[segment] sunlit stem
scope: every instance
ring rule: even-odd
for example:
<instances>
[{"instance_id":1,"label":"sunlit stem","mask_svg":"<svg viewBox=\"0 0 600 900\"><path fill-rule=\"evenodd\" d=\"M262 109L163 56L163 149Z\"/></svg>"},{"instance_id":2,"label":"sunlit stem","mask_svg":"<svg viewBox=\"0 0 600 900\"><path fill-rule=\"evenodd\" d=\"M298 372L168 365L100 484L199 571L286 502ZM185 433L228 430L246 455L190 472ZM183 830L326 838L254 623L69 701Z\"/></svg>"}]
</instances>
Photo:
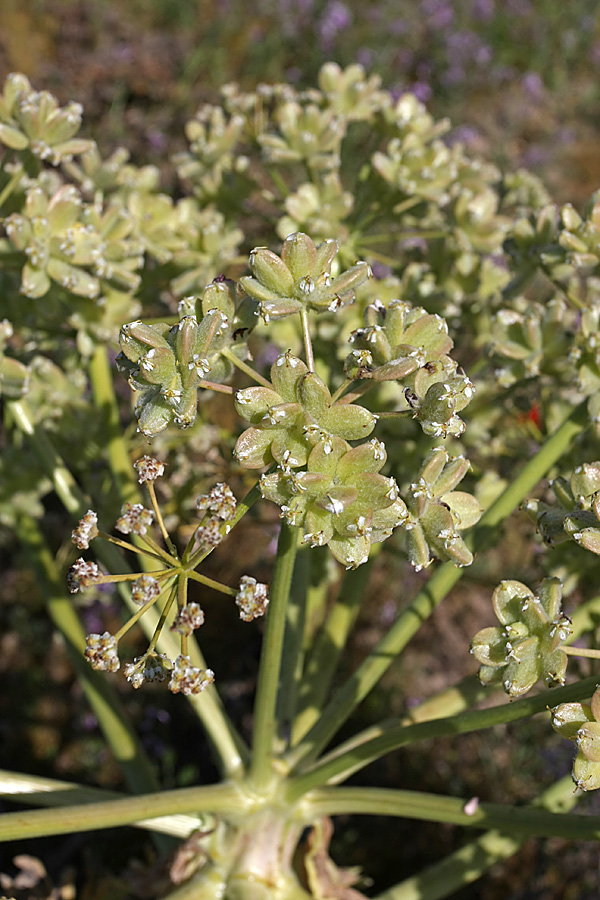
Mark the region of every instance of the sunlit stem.
<instances>
[{"instance_id":1,"label":"sunlit stem","mask_svg":"<svg viewBox=\"0 0 600 900\"><path fill-rule=\"evenodd\" d=\"M115 634L115 638L118 642L136 623L160 598L163 595L164 591L163 592L150 600L138 609L134 614Z\"/></svg>"},{"instance_id":2,"label":"sunlit stem","mask_svg":"<svg viewBox=\"0 0 600 900\"><path fill-rule=\"evenodd\" d=\"M253 380L265 387L272 388L272 384L244 361L239 358L227 348L223 348L221 351L221 355L228 359L231 363Z\"/></svg>"},{"instance_id":3,"label":"sunlit stem","mask_svg":"<svg viewBox=\"0 0 600 900\"><path fill-rule=\"evenodd\" d=\"M302 328L302 332L307 366L310 372L314 372L314 357L308 319L308 313L305 307L302 307L299 312Z\"/></svg>"},{"instance_id":4,"label":"sunlit stem","mask_svg":"<svg viewBox=\"0 0 600 900\"><path fill-rule=\"evenodd\" d=\"M160 558L174 566L180 563L175 550L175 555L172 555L166 551L147 533L146 534L138 536L141 543L146 543Z\"/></svg>"},{"instance_id":5,"label":"sunlit stem","mask_svg":"<svg viewBox=\"0 0 600 900\"><path fill-rule=\"evenodd\" d=\"M23 166L19 164L19 166L13 175L0 194L0 208L9 196L10 196L21 180L24 172Z\"/></svg>"},{"instance_id":6,"label":"sunlit stem","mask_svg":"<svg viewBox=\"0 0 600 900\"><path fill-rule=\"evenodd\" d=\"M155 629L155 631L149 644L147 652L150 653L154 651L165 622L173 604L178 594L178 585L174 585L171 590L170 594L164 606Z\"/></svg>"},{"instance_id":7,"label":"sunlit stem","mask_svg":"<svg viewBox=\"0 0 600 900\"><path fill-rule=\"evenodd\" d=\"M229 385L220 384L203 379L199 379L198 386L202 388L229 395L233 395L234 391L233 387Z\"/></svg>"},{"instance_id":8,"label":"sunlit stem","mask_svg":"<svg viewBox=\"0 0 600 900\"><path fill-rule=\"evenodd\" d=\"M158 524L164 540L169 550L174 557L177 557L177 551L165 526L161 511L158 503L154 483L151 481L147 481L146 485L150 498L151 502L156 518Z\"/></svg>"},{"instance_id":9,"label":"sunlit stem","mask_svg":"<svg viewBox=\"0 0 600 900\"><path fill-rule=\"evenodd\" d=\"M274 777L273 756L277 733L276 703L282 663L282 654L287 608L298 543L300 528L290 525L284 520L281 526L277 550L277 556L270 588L269 611L267 618L259 669L254 715L253 747L250 780L252 787L259 793L267 790Z\"/></svg>"},{"instance_id":10,"label":"sunlit stem","mask_svg":"<svg viewBox=\"0 0 600 900\"><path fill-rule=\"evenodd\" d=\"M181 611L187 605L188 595L187 585L188 581L188 575L182 573L177 584L177 597L178 609ZM185 633L181 633L181 653L184 657L188 655L188 635Z\"/></svg>"},{"instance_id":11,"label":"sunlit stem","mask_svg":"<svg viewBox=\"0 0 600 900\"><path fill-rule=\"evenodd\" d=\"M594 659L600 659L600 650L596 649L582 648L571 646L561 646L561 649L568 655L578 657Z\"/></svg>"},{"instance_id":12,"label":"sunlit stem","mask_svg":"<svg viewBox=\"0 0 600 900\"><path fill-rule=\"evenodd\" d=\"M148 557L163 562L163 557L145 548L136 546L128 542L101 531L98 531L97 537L105 540L113 544L136 554L142 554Z\"/></svg>"},{"instance_id":13,"label":"sunlit stem","mask_svg":"<svg viewBox=\"0 0 600 900\"><path fill-rule=\"evenodd\" d=\"M93 576L93 585L101 584L105 584L119 583L133 581L141 577L143 573L137 572L133 573L115 574ZM168 569L152 573L153 577L163 577L172 571Z\"/></svg>"},{"instance_id":14,"label":"sunlit stem","mask_svg":"<svg viewBox=\"0 0 600 900\"><path fill-rule=\"evenodd\" d=\"M225 585L217 581L193 571L188 571L188 577L212 589L229 596L235 597L237 593L236 589Z\"/></svg>"}]
</instances>

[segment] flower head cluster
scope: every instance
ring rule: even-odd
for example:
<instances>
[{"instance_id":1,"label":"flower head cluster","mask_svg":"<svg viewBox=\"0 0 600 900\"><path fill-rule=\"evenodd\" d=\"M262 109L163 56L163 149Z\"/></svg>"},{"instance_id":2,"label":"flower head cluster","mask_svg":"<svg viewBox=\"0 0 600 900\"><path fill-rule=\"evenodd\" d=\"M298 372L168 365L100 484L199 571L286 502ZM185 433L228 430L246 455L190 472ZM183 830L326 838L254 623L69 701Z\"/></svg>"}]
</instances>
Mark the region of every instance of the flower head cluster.
<instances>
[{"instance_id":1,"label":"flower head cluster","mask_svg":"<svg viewBox=\"0 0 600 900\"><path fill-rule=\"evenodd\" d=\"M450 560L459 566L470 565L473 559L472 553L465 543L460 532L476 524L482 513L481 506L474 496L466 492L454 490L470 468L469 462L462 456L451 457L444 447L436 447L428 454L414 482L409 485L406 495L407 515L402 523L409 560L418 572L433 562L433 556L443 560Z\"/></svg>"},{"instance_id":2,"label":"flower head cluster","mask_svg":"<svg viewBox=\"0 0 600 900\"><path fill-rule=\"evenodd\" d=\"M179 610L171 626L171 630L179 633L183 635L189 635L204 623L204 613L198 603L191 602Z\"/></svg>"},{"instance_id":3,"label":"flower head cluster","mask_svg":"<svg viewBox=\"0 0 600 900\"><path fill-rule=\"evenodd\" d=\"M509 697L517 697L527 692L543 677L548 686L564 683L568 657L561 648L571 633L569 621L561 609L561 585L557 578L546 578L542 583L537 595L521 582L510 580L503 581L494 591L492 602L501 626L488 627L477 633L471 643L471 651L480 664L479 677L483 684L502 684Z\"/></svg>"},{"instance_id":4,"label":"flower head cluster","mask_svg":"<svg viewBox=\"0 0 600 900\"><path fill-rule=\"evenodd\" d=\"M199 574L195 570L212 548L218 544L229 530L236 513L236 498L226 483L218 483L196 503L203 519L181 556L166 530L155 492L154 481L164 473L164 464L147 454L134 464L140 483L145 484L153 509L147 509L140 503L125 502L115 528L123 534L136 534L137 546L97 530L98 516L89 509L72 534L72 540L79 548L87 548L92 537L105 539L125 549L148 556L153 565L153 572L130 572L116 575L102 574L96 563L78 558L67 574L68 588L73 592L99 584L131 582L131 602L137 609L114 635L108 632L88 635L85 656L94 668L114 672L119 669L118 644L121 639L149 608L156 604L160 607L160 625L154 634L145 653L123 667L124 675L135 689L147 682L168 680L168 689L175 693L198 694L214 681L212 670L193 665L189 650L189 638L204 624L204 612L199 603L188 598L189 581L193 580L235 598L242 620L249 621L264 613L268 604L267 586L248 576L243 577L238 591ZM163 648L156 649L164 624L171 622L166 654ZM161 548L150 531L155 520L158 524L167 549ZM181 648L176 660L172 648L173 640Z\"/></svg>"},{"instance_id":5,"label":"flower head cluster","mask_svg":"<svg viewBox=\"0 0 600 900\"><path fill-rule=\"evenodd\" d=\"M367 263L361 261L335 277L331 275L332 264L338 250L338 243L333 240L324 241L317 247L308 235L298 232L285 238L280 257L265 247L255 248L250 255L251 276L243 276L240 280L241 287L259 303L260 314L266 322L274 318L283 318L304 310L333 311L353 300L355 290L371 276L372 272Z\"/></svg>"},{"instance_id":6,"label":"flower head cluster","mask_svg":"<svg viewBox=\"0 0 600 900\"><path fill-rule=\"evenodd\" d=\"M250 576L242 576L240 583L239 589L236 595L236 603L239 609L240 618L244 621L248 622L265 614L269 602L267 585L256 581L256 579Z\"/></svg>"},{"instance_id":7,"label":"flower head cluster","mask_svg":"<svg viewBox=\"0 0 600 900\"><path fill-rule=\"evenodd\" d=\"M46 91L38 92L33 90L27 76L13 72L6 79L0 99L0 143L13 150L21 151L27 149L40 160L56 165L94 147L94 142L75 137L81 124L82 108L79 103L70 103L61 109L55 97Z\"/></svg>"},{"instance_id":8,"label":"flower head cluster","mask_svg":"<svg viewBox=\"0 0 600 900\"><path fill-rule=\"evenodd\" d=\"M69 571L67 578L67 582L70 592L74 593L78 591L89 587L96 583L101 576L100 570L95 562L86 562L83 558L79 558L73 565Z\"/></svg>"},{"instance_id":9,"label":"flower head cluster","mask_svg":"<svg viewBox=\"0 0 600 900\"><path fill-rule=\"evenodd\" d=\"M101 634L89 634L86 638L86 644L85 657L94 669L105 671L115 672L120 668L120 663L117 652L117 642L115 637L108 632Z\"/></svg>"},{"instance_id":10,"label":"flower head cluster","mask_svg":"<svg viewBox=\"0 0 600 900\"><path fill-rule=\"evenodd\" d=\"M309 370L302 360L286 352L278 358L271 368L272 387L253 387L238 391L235 398L236 411L252 425L238 439L235 449L236 458L247 468L259 468L275 460L281 464L293 468L305 465L313 447L322 440L337 436L345 440L355 440L368 436L375 426L376 418L368 409L355 404L333 403L330 391L320 377Z\"/></svg>"},{"instance_id":11,"label":"flower head cluster","mask_svg":"<svg viewBox=\"0 0 600 900\"><path fill-rule=\"evenodd\" d=\"M590 704L575 702L562 704L552 710L552 727L559 734L575 743L578 751L574 761L572 776L577 787L585 791L600 789L600 687L592 696Z\"/></svg>"},{"instance_id":12,"label":"flower head cluster","mask_svg":"<svg viewBox=\"0 0 600 900\"><path fill-rule=\"evenodd\" d=\"M384 445L375 439L353 448L340 437L322 440L313 448L307 460L306 471L296 471L284 465L278 472L261 477L261 490L264 497L275 502L281 507L282 515L289 523L303 528L305 542L313 546L328 546L335 557L347 567L354 568L367 561L371 544L385 540L408 515L406 507L400 496L394 479L378 474L388 458Z\"/></svg>"},{"instance_id":13,"label":"flower head cluster","mask_svg":"<svg viewBox=\"0 0 600 900\"><path fill-rule=\"evenodd\" d=\"M98 531L97 527L98 519L97 514L92 510L88 510L79 523L78 527L72 531L71 537L74 544L80 549L88 549L90 541L98 535Z\"/></svg>"},{"instance_id":14,"label":"flower head cluster","mask_svg":"<svg viewBox=\"0 0 600 900\"><path fill-rule=\"evenodd\" d=\"M149 651L141 657L137 658L131 663L125 665L123 671L124 675L134 689L137 689L147 682L151 682L155 681L162 682L168 678L173 668L173 663L166 655L157 653L154 651Z\"/></svg>"},{"instance_id":15,"label":"flower head cluster","mask_svg":"<svg viewBox=\"0 0 600 900\"><path fill-rule=\"evenodd\" d=\"M214 682L214 674L212 670L199 668L192 665L189 657L185 655L179 655L174 663L169 683L169 690L174 693L182 693L186 695L195 694L202 692L210 685Z\"/></svg>"},{"instance_id":16,"label":"flower head cluster","mask_svg":"<svg viewBox=\"0 0 600 900\"><path fill-rule=\"evenodd\" d=\"M552 485L557 502L553 506L538 500L530 500L523 506L534 521L546 544L551 545L559 544L571 539L585 549L600 556L600 461L581 464L574 471L568 481L560 476Z\"/></svg>"},{"instance_id":17,"label":"flower head cluster","mask_svg":"<svg viewBox=\"0 0 600 900\"><path fill-rule=\"evenodd\" d=\"M120 335L121 353L118 358L118 364L133 389L139 393L136 408L139 430L150 438L161 432L171 423L183 428L191 426L196 419L197 393L200 382L212 370L208 357L210 345L221 330L227 327L227 319L221 311L215 308L207 312L199 323L195 315L186 315L176 326L158 325L149 326L137 321L123 326Z\"/></svg>"},{"instance_id":18,"label":"flower head cluster","mask_svg":"<svg viewBox=\"0 0 600 900\"><path fill-rule=\"evenodd\" d=\"M134 463L134 467L138 475L138 482L141 484L145 482L152 482L164 474L165 467L163 463L148 455L144 455Z\"/></svg>"},{"instance_id":19,"label":"flower head cluster","mask_svg":"<svg viewBox=\"0 0 600 900\"><path fill-rule=\"evenodd\" d=\"M116 529L124 534L135 534L141 536L145 535L148 529L152 525L154 518L154 511L144 508L142 504L136 503L126 502L121 509L121 514L115 525Z\"/></svg>"}]
</instances>

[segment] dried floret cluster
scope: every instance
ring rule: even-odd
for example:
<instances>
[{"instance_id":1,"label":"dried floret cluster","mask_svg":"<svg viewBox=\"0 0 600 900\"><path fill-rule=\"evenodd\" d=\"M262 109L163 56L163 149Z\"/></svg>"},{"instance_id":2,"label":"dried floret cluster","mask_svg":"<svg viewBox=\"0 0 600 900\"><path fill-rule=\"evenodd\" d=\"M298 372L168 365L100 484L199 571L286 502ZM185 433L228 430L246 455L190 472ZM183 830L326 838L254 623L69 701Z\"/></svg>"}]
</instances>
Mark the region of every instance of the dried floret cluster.
<instances>
[{"instance_id":1,"label":"dried floret cluster","mask_svg":"<svg viewBox=\"0 0 600 900\"><path fill-rule=\"evenodd\" d=\"M178 552L166 531L153 483L164 474L164 464L152 456L145 455L134 463L139 482L145 484L149 493L152 509L145 508L141 503L125 502L114 527L120 534L137 536L136 546L99 531L97 514L89 509L72 533L72 541L79 549L88 549L91 541L100 538L136 553L150 562L150 572L131 572L119 575L102 574L97 564L80 558L72 566L68 574L69 589L74 592L102 584L131 583L130 602L135 611L115 635L108 632L87 634L85 656L94 669L116 673L120 667L118 643L140 617L156 605L160 607L160 618L153 636L145 653L124 666L123 671L128 681L137 689L147 682L168 680L168 688L172 693L198 694L214 682L214 672L207 667L194 665L190 659L188 642L191 635L204 624L204 612L198 602L188 599L188 581L195 580L234 598L242 620L248 622L265 614L268 604L267 585L258 582L250 576L242 576L238 591L200 575L196 569L211 551L227 534L236 515L236 499L228 485L223 483L216 484L208 494L196 500L200 521L182 554ZM180 639L180 654L174 659L157 650L163 626L167 624ZM163 549L150 532L156 518L168 549Z\"/></svg>"}]
</instances>

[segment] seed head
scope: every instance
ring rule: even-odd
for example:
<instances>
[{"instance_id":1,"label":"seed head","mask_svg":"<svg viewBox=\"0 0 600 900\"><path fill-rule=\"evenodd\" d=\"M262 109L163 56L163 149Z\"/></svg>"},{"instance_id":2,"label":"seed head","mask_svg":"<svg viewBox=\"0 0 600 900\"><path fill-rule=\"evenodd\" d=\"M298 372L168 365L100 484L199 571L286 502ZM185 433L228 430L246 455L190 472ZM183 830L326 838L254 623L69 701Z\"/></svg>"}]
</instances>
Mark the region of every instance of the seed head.
<instances>
[{"instance_id":1,"label":"seed head","mask_svg":"<svg viewBox=\"0 0 600 900\"><path fill-rule=\"evenodd\" d=\"M268 588L266 584L258 583L255 578L248 576L242 576L240 583L239 591L236 596L236 603L239 609L240 617L242 620L248 622L265 614L268 604Z\"/></svg>"},{"instance_id":2,"label":"seed head","mask_svg":"<svg viewBox=\"0 0 600 900\"><path fill-rule=\"evenodd\" d=\"M237 503L236 499L229 486L225 483L219 483L212 488L208 495L201 496L197 499L196 504L198 511L202 513L209 511L213 513L221 520L227 521L233 518L235 514Z\"/></svg>"},{"instance_id":3,"label":"seed head","mask_svg":"<svg viewBox=\"0 0 600 900\"><path fill-rule=\"evenodd\" d=\"M115 637L107 631L101 635L92 633L86 636L86 644L85 657L94 669L103 671L116 672L120 666L120 662L117 653L117 643Z\"/></svg>"},{"instance_id":4,"label":"seed head","mask_svg":"<svg viewBox=\"0 0 600 900\"><path fill-rule=\"evenodd\" d=\"M204 622L204 613L199 604L193 602L188 604L179 611L171 626L171 630L179 633L183 635L190 635L194 630L199 628Z\"/></svg>"},{"instance_id":5,"label":"seed head","mask_svg":"<svg viewBox=\"0 0 600 900\"><path fill-rule=\"evenodd\" d=\"M80 549L88 549L90 541L98 535L97 523L98 519L97 515L93 510L89 510L79 522L77 528L72 531L71 537L74 544Z\"/></svg>"},{"instance_id":6,"label":"seed head","mask_svg":"<svg viewBox=\"0 0 600 900\"><path fill-rule=\"evenodd\" d=\"M67 575L67 583L70 592L74 593L81 589L87 588L91 586L95 583L95 579L99 577L101 573L96 563L86 561L80 557L72 566Z\"/></svg>"},{"instance_id":7,"label":"seed head","mask_svg":"<svg viewBox=\"0 0 600 900\"><path fill-rule=\"evenodd\" d=\"M138 482L141 483L149 481L153 482L159 477L163 475L165 467L164 464L153 457L148 455L145 455L134 463L134 467L138 474Z\"/></svg>"},{"instance_id":8,"label":"seed head","mask_svg":"<svg viewBox=\"0 0 600 900\"><path fill-rule=\"evenodd\" d=\"M180 655L175 661L168 687L171 692L176 693L180 692L187 695L192 694L197 694L205 690L208 686L214 682L214 674L212 670L198 668L191 665L191 661L188 656Z\"/></svg>"},{"instance_id":9,"label":"seed head","mask_svg":"<svg viewBox=\"0 0 600 900\"><path fill-rule=\"evenodd\" d=\"M141 606L156 598L160 594L161 588L159 582L153 577L149 575L143 575L132 583L132 591L131 598L133 602Z\"/></svg>"},{"instance_id":10,"label":"seed head","mask_svg":"<svg viewBox=\"0 0 600 900\"><path fill-rule=\"evenodd\" d=\"M152 525L154 517L153 511L144 508L142 504L133 504L126 501L121 510L121 515L115 524L115 528L122 533L127 534L131 533L142 536L147 532L148 527Z\"/></svg>"}]
</instances>

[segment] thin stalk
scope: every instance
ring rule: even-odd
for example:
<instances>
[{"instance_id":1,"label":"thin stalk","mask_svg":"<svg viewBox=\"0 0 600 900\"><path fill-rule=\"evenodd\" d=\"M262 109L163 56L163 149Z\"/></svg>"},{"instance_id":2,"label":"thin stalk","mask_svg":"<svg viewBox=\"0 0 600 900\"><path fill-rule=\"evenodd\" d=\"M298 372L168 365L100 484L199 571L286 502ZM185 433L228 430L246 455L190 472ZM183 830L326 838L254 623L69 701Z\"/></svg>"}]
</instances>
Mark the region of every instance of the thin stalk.
<instances>
[{"instance_id":1,"label":"thin stalk","mask_svg":"<svg viewBox=\"0 0 600 900\"><path fill-rule=\"evenodd\" d=\"M380 894L375 900L440 900L454 893L461 888L477 880L496 863L508 858L517 852L525 839L523 836L514 836L502 835L498 830L491 830L414 876L399 883ZM573 790L573 783L570 776L565 776L542 793L531 805L564 814L570 811L578 803L578 797Z\"/></svg>"},{"instance_id":2,"label":"thin stalk","mask_svg":"<svg viewBox=\"0 0 600 900\"><path fill-rule=\"evenodd\" d=\"M20 164L0 194L0 207L1 207L21 180L24 173L24 168Z\"/></svg>"},{"instance_id":3,"label":"thin stalk","mask_svg":"<svg viewBox=\"0 0 600 900\"><path fill-rule=\"evenodd\" d=\"M316 636L306 663L299 691L298 712L293 724L292 737L292 746L296 745L306 734L319 718L327 696L342 652L358 615L366 586L371 572L371 560L356 570L346 573L339 591L337 600L330 612L325 623Z\"/></svg>"},{"instance_id":4,"label":"thin stalk","mask_svg":"<svg viewBox=\"0 0 600 900\"><path fill-rule=\"evenodd\" d=\"M235 392L231 385L226 385L213 382L203 379L199 379L198 384L199 387L204 389L211 390L215 392L231 395Z\"/></svg>"},{"instance_id":5,"label":"thin stalk","mask_svg":"<svg viewBox=\"0 0 600 900\"><path fill-rule=\"evenodd\" d=\"M595 816L555 813L532 807L518 807L495 803L482 802L465 812L465 799L437 795L417 791L351 787L347 788L326 788L313 792L305 801L301 810L308 822L318 816L351 814L382 815L451 824L477 828L492 828L511 835L516 833L523 837L559 837L572 840L597 840L600 836L600 816Z\"/></svg>"},{"instance_id":6,"label":"thin stalk","mask_svg":"<svg viewBox=\"0 0 600 900\"><path fill-rule=\"evenodd\" d=\"M303 642L305 627L307 599L310 584L311 560L311 549L303 546L297 554L291 584L290 597L287 609L282 655L286 662L282 669L277 699L276 716L284 731L288 733L295 715L298 691L298 687L302 682L302 673L304 656L303 649Z\"/></svg>"},{"instance_id":7,"label":"thin stalk","mask_svg":"<svg viewBox=\"0 0 600 900\"><path fill-rule=\"evenodd\" d=\"M138 547L128 542L115 537L111 534L99 531L97 537L107 541L123 549L127 550L136 554L143 553L149 557L160 562L164 562L163 557L147 549Z\"/></svg>"},{"instance_id":8,"label":"thin stalk","mask_svg":"<svg viewBox=\"0 0 600 900\"><path fill-rule=\"evenodd\" d=\"M244 361L240 359L227 348L223 348L221 351L221 355L228 359L230 362L254 381L263 386L272 389L272 384Z\"/></svg>"},{"instance_id":9,"label":"thin stalk","mask_svg":"<svg viewBox=\"0 0 600 900\"><path fill-rule=\"evenodd\" d=\"M151 481L147 481L146 485L154 513L162 535L166 545L169 551L173 557L178 558L177 551L165 526L160 507L158 503L154 483Z\"/></svg>"},{"instance_id":10,"label":"thin stalk","mask_svg":"<svg viewBox=\"0 0 600 900\"><path fill-rule=\"evenodd\" d=\"M568 655L576 657L595 659L600 659L600 650L596 649L573 647L575 646L563 646L560 648Z\"/></svg>"},{"instance_id":11,"label":"thin stalk","mask_svg":"<svg viewBox=\"0 0 600 900\"><path fill-rule=\"evenodd\" d=\"M325 709L317 723L288 757L288 763L295 768L315 759L387 670L393 661L462 576L466 568L458 568L448 562L440 566L427 583ZM523 502L527 495L561 457L575 439L589 424L586 400L576 407L555 433L548 437L543 445L500 496L489 508L473 531L469 542L479 553L494 541L498 526Z\"/></svg>"},{"instance_id":12,"label":"thin stalk","mask_svg":"<svg viewBox=\"0 0 600 900\"><path fill-rule=\"evenodd\" d=\"M301 322L303 339L307 366L310 372L314 372L315 370L314 358L308 318L308 313L305 307L302 307L299 313Z\"/></svg>"},{"instance_id":13,"label":"thin stalk","mask_svg":"<svg viewBox=\"0 0 600 900\"><path fill-rule=\"evenodd\" d=\"M269 595L269 605L259 669L254 714L252 761L249 779L254 790L260 793L268 789L273 779L273 755L277 738L276 703L282 663L282 654L287 608L298 543L300 529L283 520L278 542L277 553Z\"/></svg>"},{"instance_id":14,"label":"thin stalk","mask_svg":"<svg viewBox=\"0 0 600 900\"><path fill-rule=\"evenodd\" d=\"M289 802L294 802L310 790L332 781L339 782L384 755L414 742L481 730L532 716L560 703L578 701L591 695L596 687L597 675L568 686L544 691L536 696L482 710L471 711L457 715L409 725L391 723L380 727L380 733L372 737L373 729L368 729L369 737L359 744L360 735L341 745L307 771L288 782L287 797Z\"/></svg>"},{"instance_id":15,"label":"thin stalk","mask_svg":"<svg viewBox=\"0 0 600 900\"><path fill-rule=\"evenodd\" d=\"M122 793L98 788L86 787L78 784L3 770L0 770L0 796L14 803L30 806L59 807L69 804L91 803L96 801L115 800L125 797ZM132 823L134 827L186 839L192 832L202 827L202 821L198 816L177 814L139 821ZM170 841L166 848L170 849Z\"/></svg>"},{"instance_id":16,"label":"thin stalk","mask_svg":"<svg viewBox=\"0 0 600 900\"><path fill-rule=\"evenodd\" d=\"M99 802L48 809L7 813L0 818L0 842L29 838L89 831L122 826L157 817L178 814L198 814L204 812L224 816L237 816L252 809L252 801L231 783L187 788Z\"/></svg>"},{"instance_id":17,"label":"thin stalk","mask_svg":"<svg viewBox=\"0 0 600 900\"><path fill-rule=\"evenodd\" d=\"M342 396L345 392L349 390L352 385L359 383L354 379L346 379L335 391L331 398L331 405L334 405Z\"/></svg>"},{"instance_id":18,"label":"thin stalk","mask_svg":"<svg viewBox=\"0 0 600 900\"><path fill-rule=\"evenodd\" d=\"M227 586L217 581L194 571L190 571L187 573L188 577L218 592L234 597L237 595L236 589Z\"/></svg>"},{"instance_id":19,"label":"thin stalk","mask_svg":"<svg viewBox=\"0 0 600 900\"><path fill-rule=\"evenodd\" d=\"M114 636L117 642L121 640L124 635L137 623L142 616L146 614L151 607L157 603L164 593L166 588L172 585L166 582L160 594L150 600L136 611L121 627L115 634Z\"/></svg>"}]
</instances>

